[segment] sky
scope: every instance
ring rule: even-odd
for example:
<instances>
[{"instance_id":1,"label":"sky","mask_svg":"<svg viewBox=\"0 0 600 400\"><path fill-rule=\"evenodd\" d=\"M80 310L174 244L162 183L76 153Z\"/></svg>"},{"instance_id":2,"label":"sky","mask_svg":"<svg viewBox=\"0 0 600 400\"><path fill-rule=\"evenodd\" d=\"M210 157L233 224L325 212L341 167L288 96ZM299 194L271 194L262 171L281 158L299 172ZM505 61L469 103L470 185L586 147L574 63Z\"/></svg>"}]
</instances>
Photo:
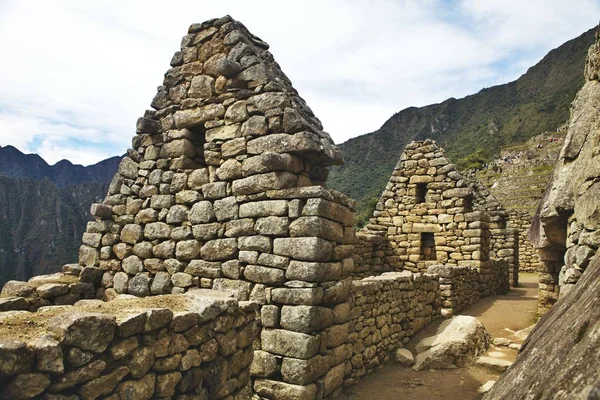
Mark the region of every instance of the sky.
<instances>
[{"instance_id":1,"label":"sky","mask_svg":"<svg viewBox=\"0 0 600 400\"><path fill-rule=\"evenodd\" d=\"M246 25L250 31L270 44L270 51L337 144L377 129L393 114L405 108L441 102L450 97L460 98L485 88L515 80L551 50L598 24L600 16L600 0L350 0L254 1L242 0L103 0L92 1L70 0L0 0L0 146L12 145L27 153L37 153L52 165L63 158L78 164L88 165L125 152L135 132L135 122L147 109L189 24L228 14Z\"/></svg>"}]
</instances>

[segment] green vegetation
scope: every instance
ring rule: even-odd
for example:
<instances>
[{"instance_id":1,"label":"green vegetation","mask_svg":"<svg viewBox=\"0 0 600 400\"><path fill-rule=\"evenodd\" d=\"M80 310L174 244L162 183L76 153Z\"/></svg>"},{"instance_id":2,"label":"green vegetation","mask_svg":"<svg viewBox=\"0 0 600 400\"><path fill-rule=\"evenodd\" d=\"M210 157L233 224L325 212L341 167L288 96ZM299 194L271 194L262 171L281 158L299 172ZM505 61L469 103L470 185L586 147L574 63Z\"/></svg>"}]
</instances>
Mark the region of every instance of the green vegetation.
<instances>
[{"instance_id":1,"label":"green vegetation","mask_svg":"<svg viewBox=\"0 0 600 400\"><path fill-rule=\"evenodd\" d=\"M588 49L594 40L594 31L590 30L547 54L542 60L514 82L485 89L459 100L452 98L441 103L419 108L411 107L394 114L379 130L350 140L340 145L346 161L346 166L332 168L328 183L330 187L344 192L359 202L359 214L365 212L371 199L380 195L405 145L412 140L432 138L445 148L450 159L456 161L461 168L470 168L490 161L500 153L500 149L507 146L519 146L533 136L546 131L554 130L568 119L570 104L583 83L583 68Z\"/></svg>"}]
</instances>

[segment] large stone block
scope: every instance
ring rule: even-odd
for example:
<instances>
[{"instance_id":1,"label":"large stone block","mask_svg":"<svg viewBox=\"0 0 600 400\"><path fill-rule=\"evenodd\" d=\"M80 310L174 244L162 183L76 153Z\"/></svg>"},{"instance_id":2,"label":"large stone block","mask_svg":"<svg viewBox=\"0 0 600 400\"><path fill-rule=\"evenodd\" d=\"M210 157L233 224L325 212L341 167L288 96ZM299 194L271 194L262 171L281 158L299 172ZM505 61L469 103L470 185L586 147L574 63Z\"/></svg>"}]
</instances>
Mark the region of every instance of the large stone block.
<instances>
[{"instance_id":1,"label":"large stone block","mask_svg":"<svg viewBox=\"0 0 600 400\"><path fill-rule=\"evenodd\" d=\"M269 151L279 153L296 153L319 152L321 149L320 143L316 139L316 137L311 135L307 132L301 132L290 135L283 133L267 135L251 140L247 144L247 150L248 154L260 154Z\"/></svg>"},{"instance_id":2,"label":"large stone block","mask_svg":"<svg viewBox=\"0 0 600 400\"><path fill-rule=\"evenodd\" d=\"M287 382L299 385L305 385L313 382L318 378L324 375L329 370L329 358L319 355L306 360L284 357L281 366L281 372L283 379Z\"/></svg>"},{"instance_id":3,"label":"large stone block","mask_svg":"<svg viewBox=\"0 0 600 400\"><path fill-rule=\"evenodd\" d=\"M285 282L285 274L283 270L274 268L267 267L256 265L246 265L244 272L244 277L250 281L253 282L271 285L281 284Z\"/></svg>"},{"instance_id":4,"label":"large stone block","mask_svg":"<svg viewBox=\"0 0 600 400\"><path fill-rule=\"evenodd\" d=\"M341 224L337 223L325 218L316 216L308 216L306 217L301 217L293 221L290 226L290 236L295 237L300 237L315 236L342 244L344 240L344 230Z\"/></svg>"},{"instance_id":5,"label":"large stone block","mask_svg":"<svg viewBox=\"0 0 600 400\"><path fill-rule=\"evenodd\" d=\"M278 171L250 176L249 177L233 181L232 188L233 194L238 195L243 195L252 194L274 190L288 188L292 187L296 184L297 178L295 174L283 171Z\"/></svg>"},{"instance_id":6,"label":"large stone block","mask_svg":"<svg viewBox=\"0 0 600 400\"><path fill-rule=\"evenodd\" d=\"M223 105L219 103L216 103L196 108L176 111L174 117L175 126L179 129L184 128L194 127L204 123L205 122L219 117L223 117L225 113L225 109Z\"/></svg>"},{"instance_id":7,"label":"large stone block","mask_svg":"<svg viewBox=\"0 0 600 400\"><path fill-rule=\"evenodd\" d=\"M57 340L66 345L76 346L84 350L96 352L103 352L108 346L113 339L116 323L116 318L110 315L93 313L74 312L61 314L51 319L48 323L47 328Z\"/></svg>"},{"instance_id":8,"label":"large stone block","mask_svg":"<svg viewBox=\"0 0 600 400\"><path fill-rule=\"evenodd\" d=\"M225 239L217 239L209 241L202 246L201 251L201 255L203 259L211 261L233 259L237 255L238 249L237 243L237 239L233 238L229 238Z\"/></svg>"},{"instance_id":9,"label":"large stone block","mask_svg":"<svg viewBox=\"0 0 600 400\"><path fill-rule=\"evenodd\" d=\"M276 216L287 216L288 212L288 201L284 200L265 200L263 201L259 201L241 204L239 207L239 218Z\"/></svg>"},{"instance_id":10,"label":"large stone block","mask_svg":"<svg viewBox=\"0 0 600 400\"><path fill-rule=\"evenodd\" d=\"M320 341L318 337L302 333L278 329L264 329L261 333L261 339L262 349L271 353L289 357L304 359L308 359L314 356L318 353L320 345Z\"/></svg>"},{"instance_id":11,"label":"large stone block","mask_svg":"<svg viewBox=\"0 0 600 400\"><path fill-rule=\"evenodd\" d=\"M327 261L330 259L332 252L332 246L330 242L316 237L299 237L295 238L276 238L274 241L274 253L278 255L287 256L298 260L311 261Z\"/></svg>"},{"instance_id":12,"label":"large stone block","mask_svg":"<svg viewBox=\"0 0 600 400\"><path fill-rule=\"evenodd\" d=\"M302 211L302 215L307 216L319 216L334 220L348 226L354 226L354 215L351 210L341 205L319 198L308 199Z\"/></svg>"},{"instance_id":13,"label":"large stone block","mask_svg":"<svg viewBox=\"0 0 600 400\"><path fill-rule=\"evenodd\" d=\"M282 306L280 323L282 328L289 330L306 333L317 332L332 325L333 318L333 313L331 309L318 306L307 306L303 305L295 306Z\"/></svg>"},{"instance_id":14,"label":"large stone block","mask_svg":"<svg viewBox=\"0 0 600 400\"><path fill-rule=\"evenodd\" d=\"M316 399L317 392L317 388L315 384L306 385L304 386L291 384L278 381L263 379L257 379L254 384L254 391L259 395L265 398L293 400L312 400Z\"/></svg>"},{"instance_id":15,"label":"large stone block","mask_svg":"<svg viewBox=\"0 0 600 400\"><path fill-rule=\"evenodd\" d=\"M286 278L289 280L297 280L311 282L322 282L338 280L341 276L342 268L342 264L339 262L324 263L320 262L304 262L292 260L289 265L286 271Z\"/></svg>"}]
</instances>

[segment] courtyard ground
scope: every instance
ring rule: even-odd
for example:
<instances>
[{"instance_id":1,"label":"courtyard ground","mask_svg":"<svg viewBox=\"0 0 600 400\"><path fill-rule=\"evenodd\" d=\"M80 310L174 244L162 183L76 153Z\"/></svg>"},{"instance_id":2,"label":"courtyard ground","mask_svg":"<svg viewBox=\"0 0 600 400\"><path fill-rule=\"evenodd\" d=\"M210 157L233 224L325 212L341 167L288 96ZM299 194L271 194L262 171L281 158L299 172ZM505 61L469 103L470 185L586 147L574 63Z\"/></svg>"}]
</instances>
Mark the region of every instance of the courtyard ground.
<instances>
[{"instance_id":1,"label":"courtyard ground","mask_svg":"<svg viewBox=\"0 0 600 400\"><path fill-rule=\"evenodd\" d=\"M473 365L468 367L448 370L427 370L416 372L391 360L380 368L372 372L356 384L346 390L339 400L365 400L378 399L387 400L402 399L425 400L433 399L454 400L480 399L477 389L488 380L497 380L501 373L484 367ZM538 276L533 273L520 273L519 278L520 286L512 289L507 295L492 296L483 298L470 308L460 314L473 316L483 323L492 338L502 337L520 343L518 339L512 336L513 332L526 328L535 322L537 306ZM414 346L423 338L434 334L443 320L438 320L416 334L406 347L415 354ZM513 361L517 352L511 349L490 346L486 356L506 359Z\"/></svg>"}]
</instances>

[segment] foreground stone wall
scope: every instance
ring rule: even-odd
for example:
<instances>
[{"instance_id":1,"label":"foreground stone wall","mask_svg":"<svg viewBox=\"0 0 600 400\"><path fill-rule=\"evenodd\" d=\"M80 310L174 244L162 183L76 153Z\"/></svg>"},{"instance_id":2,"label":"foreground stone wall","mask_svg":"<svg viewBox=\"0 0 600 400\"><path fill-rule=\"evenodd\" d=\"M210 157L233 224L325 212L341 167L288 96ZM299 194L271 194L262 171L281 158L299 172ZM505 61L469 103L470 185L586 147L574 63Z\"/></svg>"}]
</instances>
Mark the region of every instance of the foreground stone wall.
<instances>
[{"instance_id":1,"label":"foreground stone wall","mask_svg":"<svg viewBox=\"0 0 600 400\"><path fill-rule=\"evenodd\" d=\"M414 334L440 315L440 293L437 275L407 272L390 272L377 276L354 281L350 297L350 334L347 349L344 385L350 385L388 359L398 347L402 347Z\"/></svg>"},{"instance_id":2,"label":"foreground stone wall","mask_svg":"<svg viewBox=\"0 0 600 400\"><path fill-rule=\"evenodd\" d=\"M253 353L252 344L257 335L256 304L250 302L240 303L220 292L200 290L183 295L158 296L148 301L136 299L122 299L109 303L96 300L79 302L76 306L48 307L36 313L23 312L0 312L0 397L7 399L53 398L79 398L83 399L110 398L164 398L181 395L218 399L233 396L238 399L251 399L250 369Z\"/></svg>"},{"instance_id":3,"label":"foreground stone wall","mask_svg":"<svg viewBox=\"0 0 600 400\"><path fill-rule=\"evenodd\" d=\"M519 250L519 271L526 272L537 272L541 266L538 252L527 236L527 233L531 225L532 216L528 212L524 211L511 210L508 225L509 228L513 228L518 232Z\"/></svg>"}]
</instances>

